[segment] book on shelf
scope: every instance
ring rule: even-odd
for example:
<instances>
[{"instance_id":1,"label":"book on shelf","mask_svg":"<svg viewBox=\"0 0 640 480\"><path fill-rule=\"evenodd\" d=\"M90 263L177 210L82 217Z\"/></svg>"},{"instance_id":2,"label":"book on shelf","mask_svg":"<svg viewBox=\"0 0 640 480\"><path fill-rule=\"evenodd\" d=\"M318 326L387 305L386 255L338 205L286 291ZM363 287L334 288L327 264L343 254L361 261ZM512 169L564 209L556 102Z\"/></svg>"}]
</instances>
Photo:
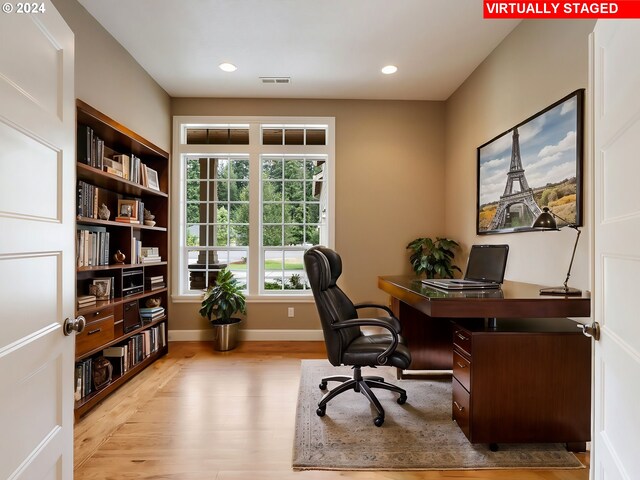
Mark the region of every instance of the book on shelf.
<instances>
[{"instance_id":1,"label":"book on shelf","mask_svg":"<svg viewBox=\"0 0 640 480\"><path fill-rule=\"evenodd\" d=\"M143 264L157 263L162 262L162 258L159 256L142 256L140 259Z\"/></svg>"},{"instance_id":2,"label":"book on shelf","mask_svg":"<svg viewBox=\"0 0 640 480\"><path fill-rule=\"evenodd\" d=\"M158 275L154 276L148 276L146 277L146 281L153 283L154 282L163 282L164 280L164 276L162 275Z\"/></svg>"},{"instance_id":3,"label":"book on shelf","mask_svg":"<svg viewBox=\"0 0 640 480\"><path fill-rule=\"evenodd\" d=\"M78 296L77 301L78 309L90 306L96 305L97 299L95 295L81 295L83 296Z\"/></svg>"},{"instance_id":4,"label":"book on shelf","mask_svg":"<svg viewBox=\"0 0 640 480\"><path fill-rule=\"evenodd\" d=\"M123 178L130 181L130 156L122 154L117 154L113 156L113 160L121 165L122 165Z\"/></svg>"},{"instance_id":5,"label":"book on shelf","mask_svg":"<svg viewBox=\"0 0 640 480\"><path fill-rule=\"evenodd\" d=\"M141 254L143 257L148 256L159 256L159 247L142 247L141 250Z\"/></svg>"},{"instance_id":6,"label":"book on shelf","mask_svg":"<svg viewBox=\"0 0 640 480\"><path fill-rule=\"evenodd\" d=\"M125 217L117 216L115 219L115 221L122 223L135 224L140 224L140 221L134 218L130 217Z\"/></svg>"}]
</instances>

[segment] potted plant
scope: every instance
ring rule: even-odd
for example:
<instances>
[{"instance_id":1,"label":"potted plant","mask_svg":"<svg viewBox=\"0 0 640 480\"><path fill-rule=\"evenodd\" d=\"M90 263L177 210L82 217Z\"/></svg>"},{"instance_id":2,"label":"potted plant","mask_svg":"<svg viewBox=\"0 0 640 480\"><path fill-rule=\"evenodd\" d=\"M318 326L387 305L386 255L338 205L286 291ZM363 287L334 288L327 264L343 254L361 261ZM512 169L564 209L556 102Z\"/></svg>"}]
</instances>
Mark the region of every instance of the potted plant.
<instances>
[{"instance_id":1,"label":"potted plant","mask_svg":"<svg viewBox=\"0 0 640 480\"><path fill-rule=\"evenodd\" d=\"M246 314L246 299L238 282L229 269L225 268L218 273L214 283L205 291L199 312L203 317L207 317L214 328L214 350L223 351L234 349L237 343L241 319L232 316L238 312Z\"/></svg>"},{"instance_id":2,"label":"potted plant","mask_svg":"<svg viewBox=\"0 0 640 480\"><path fill-rule=\"evenodd\" d=\"M425 272L427 278L453 278L453 271L456 270L461 272L460 268L452 264L454 257L454 250L459 248L459 244L453 240L445 238L438 237L434 240L430 238L418 238L409 243L406 248L411 251L410 261L413 269L418 276Z\"/></svg>"}]
</instances>

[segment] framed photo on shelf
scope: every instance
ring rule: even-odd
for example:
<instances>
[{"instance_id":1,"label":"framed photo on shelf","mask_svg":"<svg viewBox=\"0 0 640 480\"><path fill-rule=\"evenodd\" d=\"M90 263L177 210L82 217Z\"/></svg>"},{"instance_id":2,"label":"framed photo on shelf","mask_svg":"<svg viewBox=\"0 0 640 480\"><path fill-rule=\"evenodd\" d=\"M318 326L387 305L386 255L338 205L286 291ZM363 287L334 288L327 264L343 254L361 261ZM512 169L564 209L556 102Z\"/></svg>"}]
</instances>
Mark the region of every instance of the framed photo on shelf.
<instances>
[{"instance_id":1,"label":"framed photo on shelf","mask_svg":"<svg viewBox=\"0 0 640 480\"><path fill-rule=\"evenodd\" d=\"M132 220L138 220L138 203L136 200L126 199L118 199L118 217L129 218Z\"/></svg>"},{"instance_id":2,"label":"framed photo on shelf","mask_svg":"<svg viewBox=\"0 0 640 480\"><path fill-rule=\"evenodd\" d=\"M154 170L148 167L146 167L148 188L158 191L160 191L160 190L157 171Z\"/></svg>"},{"instance_id":3,"label":"framed photo on shelf","mask_svg":"<svg viewBox=\"0 0 640 480\"><path fill-rule=\"evenodd\" d=\"M96 300L109 300L111 297L111 278L97 278L92 280L92 286L95 286L96 296Z\"/></svg>"},{"instance_id":4,"label":"framed photo on shelf","mask_svg":"<svg viewBox=\"0 0 640 480\"><path fill-rule=\"evenodd\" d=\"M582 225L583 110L584 88L570 94L477 148L477 203L476 230L478 234L506 233L532 231L531 226L544 207L548 207L551 211L571 224Z\"/></svg>"}]
</instances>

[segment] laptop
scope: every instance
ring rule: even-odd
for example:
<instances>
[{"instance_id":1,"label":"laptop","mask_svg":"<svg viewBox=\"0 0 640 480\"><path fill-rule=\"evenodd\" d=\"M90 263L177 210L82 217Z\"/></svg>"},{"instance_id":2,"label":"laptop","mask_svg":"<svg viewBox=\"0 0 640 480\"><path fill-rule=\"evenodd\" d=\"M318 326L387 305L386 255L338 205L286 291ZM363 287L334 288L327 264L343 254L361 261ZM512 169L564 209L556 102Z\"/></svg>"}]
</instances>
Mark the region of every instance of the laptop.
<instances>
[{"instance_id":1,"label":"laptop","mask_svg":"<svg viewBox=\"0 0 640 480\"><path fill-rule=\"evenodd\" d=\"M464 279L430 279L422 280L422 283L436 288L448 290L485 289L499 289L504 279L504 275L506 268L509 246L505 244L498 245L473 245L470 252Z\"/></svg>"}]
</instances>

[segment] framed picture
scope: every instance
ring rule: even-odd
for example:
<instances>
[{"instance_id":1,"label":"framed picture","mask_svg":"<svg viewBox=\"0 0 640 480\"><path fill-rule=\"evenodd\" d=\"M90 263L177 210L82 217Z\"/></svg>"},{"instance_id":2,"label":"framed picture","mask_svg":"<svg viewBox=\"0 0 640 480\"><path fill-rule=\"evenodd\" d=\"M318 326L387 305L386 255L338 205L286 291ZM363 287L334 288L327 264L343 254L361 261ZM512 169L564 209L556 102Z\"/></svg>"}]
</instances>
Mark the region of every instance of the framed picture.
<instances>
[{"instance_id":1,"label":"framed picture","mask_svg":"<svg viewBox=\"0 0 640 480\"><path fill-rule=\"evenodd\" d=\"M111 278L96 278L98 279L93 279L92 284L95 288L89 290L95 290L96 300L109 300L111 296Z\"/></svg>"},{"instance_id":2,"label":"framed picture","mask_svg":"<svg viewBox=\"0 0 640 480\"><path fill-rule=\"evenodd\" d=\"M583 112L584 88L572 93L481 146L477 148L478 173L476 230L478 234L488 234L530 231L532 224L545 206L569 224L582 225Z\"/></svg>"},{"instance_id":3,"label":"framed picture","mask_svg":"<svg viewBox=\"0 0 640 480\"><path fill-rule=\"evenodd\" d=\"M132 220L138 220L138 203L136 200L126 199L118 199L118 217L126 217Z\"/></svg>"},{"instance_id":4,"label":"framed picture","mask_svg":"<svg viewBox=\"0 0 640 480\"><path fill-rule=\"evenodd\" d=\"M158 178L157 171L154 170L148 167L146 168L147 174L148 189L149 188L158 191L160 190Z\"/></svg>"}]
</instances>

